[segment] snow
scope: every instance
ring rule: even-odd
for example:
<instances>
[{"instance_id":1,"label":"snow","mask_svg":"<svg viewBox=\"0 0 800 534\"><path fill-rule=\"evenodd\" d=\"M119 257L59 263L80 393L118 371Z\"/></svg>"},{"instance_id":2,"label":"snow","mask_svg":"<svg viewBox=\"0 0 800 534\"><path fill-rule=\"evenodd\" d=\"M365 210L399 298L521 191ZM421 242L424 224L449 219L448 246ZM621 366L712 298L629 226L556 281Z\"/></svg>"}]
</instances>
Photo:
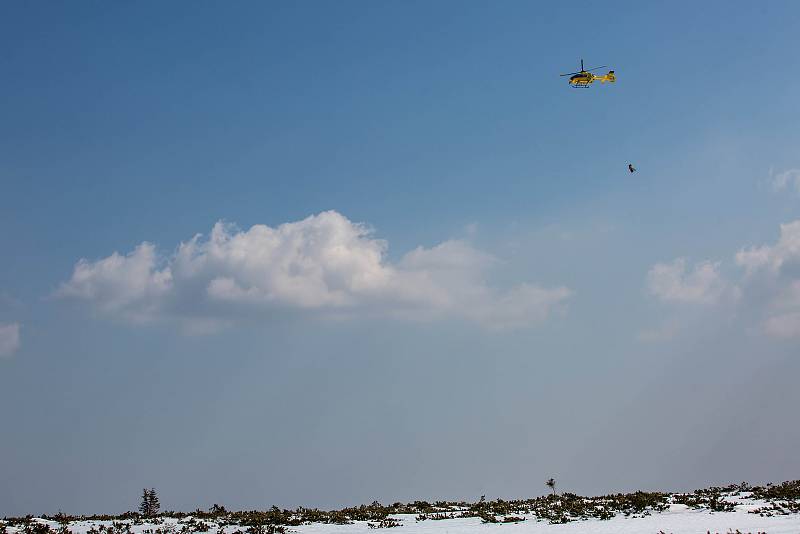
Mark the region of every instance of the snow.
<instances>
[{"instance_id":1,"label":"snow","mask_svg":"<svg viewBox=\"0 0 800 534\"><path fill-rule=\"evenodd\" d=\"M534 516L525 516L527 521L505 524L483 524L479 518L416 521L414 516L393 516L402 520L402 526L388 529L389 534L579 534L657 534L660 530L667 534L704 534L708 532L726 534L737 529L743 533L766 532L770 534L800 534L800 515L764 517L741 510L730 512L712 512L691 510L682 505L673 505L669 511L640 518L629 518L618 516L609 520L592 519L561 524L552 524L536 521ZM357 523L350 525L332 525L316 524L293 527L299 534L372 534L387 532L387 530L370 529L366 523Z\"/></svg>"},{"instance_id":2,"label":"snow","mask_svg":"<svg viewBox=\"0 0 800 534\"><path fill-rule=\"evenodd\" d=\"M365 520L343 525L313 523L294 527L287 527L287 532L299 534L520 534L657 534L661 532L668 534L727 534L738 530L742 533L800 534L800 514L778 515L769 518L747 512L767 503L749 500L737 506L734 512L712 512L706 509L698 510L679 504L672 504L667 511L643 517L627 517L620 515L608 520L593 519L576 521L564 524L552 524L536 520L535 516L522 514L527 520L516 523L485 524L478 518L465 518L417 521L415 515L393 515L402 525L389 529L371 529ZM188 519L165 518L163 524L147 524L133 525L131 521L126 521L134 534L142 534L172 525L176 534ZM103 525L110 526L112 521L74 521L68 527L73 534L85 534L93 527ZM40 520L55 530L59 526L57 522ZM208 521L211 534L218 533L217 525ZM11 534L17 534L21 529L9 525L7 531ZM228 525L224 532L231 534L240 527Z\"/></svg>"},{"instance_id":3,"label":"snow","mask_svg":"<svg viewBox=\"0 0 800 534\"><path fill-rule=\"evenodd\" d=\"M654 494L658 500L637 499L641 494L588 498L567 494L528 501L517 501L509 508L507 501L494 501L471 504L444 503L427 509L427 516L407 513L389 515L400 524L391 528L371 528L379 522L356 521L348 524L308 523L297 526L284 527L287 533L296 534L618 534L800 534L800 482L794 481L766 488L734 486L701 490L692 494ZM163 516L141 522L132 519L105 521L87 519L70 521L66 526L71 534L205 534L252 534L237 521L253 521L251 514L221 512L216 514L198 513L196 519L191 515L180 517ZM10 534L42 533L40 529L24 528L21 520L0 521L0 530ZM57 521L37 518L33 520L48 526L44 534L67 534ZM580 519L573 515L571 522L555 524L537 518L536 511L554 518L564 518L566 514L576 514L589 519ZM506 513L509 509L519 511L513 515L526 519L515 523L503 523L504 516L490 516L491 511ZM461 515L471 515L477 511L485 517L496 517L501 523L484 523L480 517L455 517ZM595 510L617 513L610 519L595 518ZM284 519L293 518L299 520L304 516L298 512L284 511ZM430 519L437 510L453 517L445 519ZM370 517L361 506L359 515L347 511L352 517ZM398 507L394 511L413 512L415 507ZM386 509L375 503L377 518ZM634 515L627 516L619 510L631 511L640 510ZM727 508L731 504L730 511L712 511ZM586 507L574 506L584 502ZM267 533L266 527L258 531Z\"/></svg>"}]
</instances>

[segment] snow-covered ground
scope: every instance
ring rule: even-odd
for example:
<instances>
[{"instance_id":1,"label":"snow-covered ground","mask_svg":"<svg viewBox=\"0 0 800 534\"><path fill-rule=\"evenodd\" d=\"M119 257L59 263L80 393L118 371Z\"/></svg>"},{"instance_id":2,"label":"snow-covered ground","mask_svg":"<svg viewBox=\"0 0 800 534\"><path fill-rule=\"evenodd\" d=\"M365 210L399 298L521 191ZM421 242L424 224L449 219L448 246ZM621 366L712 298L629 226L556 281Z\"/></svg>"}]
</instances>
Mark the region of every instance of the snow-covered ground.
<instances>
[{"instance_id":1,"label":"snow-covered ground","mask_svg":"<svg viewBox=\"0 0 800 534\"><path fill-rule=\"evenodd\" d=\"M592 519L561 524L552 524L536 521L534 517L528 516L526 521L506 524L485 524L476 518L416 522L414 516L394 516L402 519L402 526L389 529L390 534L412 533L417 534L607 534L656 534L662 531L667 534L704 534L708 532L724 534L738 530L743 533L800 534L800 515L763 517L740 510L732 512L714 512L689 510L684 505L673 505L669 511L641 518L627 518L620 516L607 520ZM349 525L328 525L316 524L293 527L300 534L373 534L383 531L370 529L365 522Z\"/></svg>"},{"instance_id":2,"label":"snow-covered ground","mask_svg":"<svg viewBox=\"0 0 800 534\"><path fill-rule=\"evenodd\" d=\"M109 521L55 516L64 523L40 518L0 520L0 534L377 534L530 534L731 534L800 534L800 481L790 481L778 485L752 486L743 484L676 494L636 492L632 494L583 497L568 493L517 501L486 501L482 498L478 503L450 503L438 502L434 505L419 501L406 505L399 503L387 507L376 502L371 505L326 512L308 509L231 512L215 505L209 512L196 511L196 517L181 514L145 519L137 514L128 513ZM343 521L378 517L373 521L352 521L348 525L309 521ZM541 517L548 517L559 523L551 523Z\"/></svg>"},{"instance_id":3,"label":"snow-covered ground","mask_svg":"<svg viewBox=\"0 0 800 534\"><path fill-rule=\"evenodd\" d=\"M726 534L738 531L742 533L800 534L800 514L778 515L769 518L747 512L766 503L751 500L738 505L734 512L712 512L706 509L698 510L679 504L672 504L667 511L643 517L626 517L620 515L608 520L588 519L562 524L552 524L542 521L537 521L535 516L522 514L527 520L516 523L487 524L476 518L465 518L417 521L415 515L392 515L400 521L400 526L389 529L372 529L365 520L343 525L317 523L288 527L286 532L300 534L375 534L381 532L392 534L570 534L586 533L601 534L691 534L721 533ZM189 519L166 518L161 524L135 524L126 520L134 534L151 534L157 530L178 533L180 529ZM87 534L92 527L96 529L101 525L110 526L112 521L74 521L67 526L73 534ZM226 534L245 529L231 524L223 528ZM22 528L9 525L7 529L9 534L22 534ZM49 525L54 531L61 525L53 521L35 520ZM219 530L216 524L209 523L209 534L217 534Z\"/></svg>"}]
</instances>

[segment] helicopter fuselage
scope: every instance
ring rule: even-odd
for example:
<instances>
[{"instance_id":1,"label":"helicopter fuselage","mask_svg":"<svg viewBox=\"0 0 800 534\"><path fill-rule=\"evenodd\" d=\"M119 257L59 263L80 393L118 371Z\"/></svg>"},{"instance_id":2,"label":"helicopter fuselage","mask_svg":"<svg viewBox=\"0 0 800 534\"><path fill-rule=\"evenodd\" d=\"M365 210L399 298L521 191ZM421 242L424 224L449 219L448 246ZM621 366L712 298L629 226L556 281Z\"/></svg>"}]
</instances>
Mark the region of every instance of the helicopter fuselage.
<instances>
[{"instance_id":1,"label":"helicopter fuselage","mask_svg":"<svg viewBox=\"0 0 800 534\"><path fill-rule=\"evenodd\" d=\"M586 71L582 71L570 77L568 81L574 87L586 87L595 81L599 81L602 83L609 82L614 83L616 79L614 71L609 71L608 74L599 76Z\"/></svg>"},{"instance_id":2,"label":"helicopter fuselage","mask_svg":"<svg viewBox=\"0 0 800 534\"><path fill-rule=\"evenodd\" d=\"M594 81L594 76L590 73L586 72L582 72L569 77L569 84L577 86L586 86Z\"/></svg>"}]
</instances>

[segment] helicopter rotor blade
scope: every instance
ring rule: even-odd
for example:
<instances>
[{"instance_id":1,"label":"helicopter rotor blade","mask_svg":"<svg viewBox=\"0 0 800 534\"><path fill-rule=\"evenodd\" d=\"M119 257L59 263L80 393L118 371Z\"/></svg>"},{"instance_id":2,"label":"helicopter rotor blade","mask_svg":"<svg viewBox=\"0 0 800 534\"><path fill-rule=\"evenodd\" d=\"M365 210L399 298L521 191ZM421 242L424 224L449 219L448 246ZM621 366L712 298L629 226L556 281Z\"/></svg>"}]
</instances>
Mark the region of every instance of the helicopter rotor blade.
<instances>
[{"instance_id":1,"label":"helicopter rotor blade","mask_svg":"<svg viewBox=\"0 0 800 534\"><path fill-rule=\"evenodd\" d=\"M586 72L588 72L604 68L607 68L607 66L601 66L597 67L586 70Z\"/></svg>"},{"instance_id":2,"label":"helicopter rotor blade","mask_svg":"<svg viewBox=\"0 0 800 534\"><path fill-rule=\"evenodd\" d=\"M561 77L565 76L576 75L574 74L579 74L579 72L574 72L572 73L560 74Z\"/></svg>"}]
</instances>

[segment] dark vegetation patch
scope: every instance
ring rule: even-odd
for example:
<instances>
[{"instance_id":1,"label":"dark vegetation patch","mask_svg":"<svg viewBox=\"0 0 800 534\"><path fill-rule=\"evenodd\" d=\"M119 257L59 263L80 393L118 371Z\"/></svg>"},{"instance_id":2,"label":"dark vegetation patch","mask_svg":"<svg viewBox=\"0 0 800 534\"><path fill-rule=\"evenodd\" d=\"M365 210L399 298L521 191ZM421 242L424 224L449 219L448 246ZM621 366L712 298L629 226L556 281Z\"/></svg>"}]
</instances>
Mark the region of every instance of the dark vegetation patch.
<instances>
[{"instance_id":1,"label":"dark vegetation patch","mask_svg":"<svg viewBox=\"0 0 800 534\"><path fill-rule=\"evenodd\" d=\"M485 523L516 523L527 519L559 523L590 519L607 520L619 515L627 517L641 517L667 510L670 504L682 504L694 509L715 512L733 511L736 505L733 501L764 501L764 505L749 512L767 516L800 513L800 480L762 486L752 486L746 483L722 487L712 487L689 493L638 492L590 497L584 497L568 492L521 500L487 500L482 497L478 502L447 501L382 504L376 501L371 504L326 511L313 508L282 509L274 506L266 510L230 511L223 506L215 505L208 510L196 510L190 513L167 511L145 516L137 511L116 515L71 516L61 513L51 516L42 516L46 523L31 516L5 518L0 524L0 534L9 534L8 526L14 526L18 534L70 534L69 525L77 521L102 521L106 524L93 525L87 534L132 534L131 525L149 525L143 534L286 534L291 527L312 523L325 524L346 524L366 521L371 528L392 528L401 524L401 520L391 516L402 514L415 516L417 521L432 521L462 518L478 518ZM178 519L177 524L164 522L165 518Z\"/></svg>"}]
</instances>

